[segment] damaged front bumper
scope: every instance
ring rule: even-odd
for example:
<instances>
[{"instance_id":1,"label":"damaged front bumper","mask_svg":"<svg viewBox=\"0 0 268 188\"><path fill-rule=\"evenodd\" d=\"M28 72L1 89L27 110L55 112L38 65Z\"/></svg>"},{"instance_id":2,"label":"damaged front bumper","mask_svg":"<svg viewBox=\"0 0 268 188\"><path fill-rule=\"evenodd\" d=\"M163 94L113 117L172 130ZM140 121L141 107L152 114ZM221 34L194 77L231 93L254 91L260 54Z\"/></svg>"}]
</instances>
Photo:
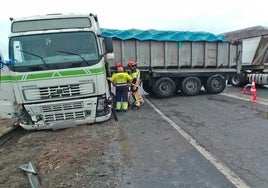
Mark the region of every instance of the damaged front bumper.
<instances>
[{"instance_id":1,"label":"damaged front bumper","mask_svg":"<svg viewBox=\"0 0 268 188\"><path fill-rule=\"evenodd\" d=\"M56 130L69 128L74 127L79 125L96 123L105 121L111 118L111 111L110 113L104 116L93 118L88 118L81 120L68 120L60 121L46 122L40 121L33 124L29 123L21 122L18 124L23 128L27 130L40 130L49 129Z\"/></svg>"},{"instance_id":2,"label":"damaged front bumper","mask_svg":"<svg viewBox=\"0 0 268 188\"><path fill-rule=\"evenodd\" d=\"M27 130L34 130L51 129L55 130L69 128L84 124L90 124L98 122L102 122L108 120L111 116L111 108L109 100L104 95L97 98L79 99L67 101L52 102L44 103L30 104L24 105L20 112L21 122L18 124L22 127Z\"/></svg>"}]
</instances>

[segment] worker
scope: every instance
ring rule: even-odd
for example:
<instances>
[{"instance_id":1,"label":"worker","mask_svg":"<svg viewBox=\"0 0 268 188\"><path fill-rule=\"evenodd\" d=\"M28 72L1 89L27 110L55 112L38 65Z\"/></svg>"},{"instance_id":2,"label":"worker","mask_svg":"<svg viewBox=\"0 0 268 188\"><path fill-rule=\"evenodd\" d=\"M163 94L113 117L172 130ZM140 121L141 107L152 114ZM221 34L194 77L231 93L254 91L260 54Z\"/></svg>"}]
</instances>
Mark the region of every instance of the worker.
<instances>
[{"instance_id":1,"label":"worker","mask_svg":"<svg viewBox=\"0 0 268 188\"><path fill-rule=\"evenodd\" d=\"M116 106L115 110L118 111L127 111L128 109L128 89L132 82L132 78L131 77L128 73L124 72L124 68L122 66L118 66L117 71L115 74L114 73L110 79L110 80L115 88L116 102Z\"/></svg>"},{"instance_id":2,"label":"worker","mask_svg":"<svg viewBox=\"0 0 268 188\"><path fill-rule=\"evenodd\" d=\"M115 65L115 71L113 71L112 75L116 73L118 68L120 67L124 67L123 66L121 62L115 62L114 67ZM106 78L108 79L109 83L111 83L109 86L110 86L110 90L111 92L111 88L112 82L111 81L111 77ZM110 75L110 74L109 73L109 75Z\"/></svg>"},{"instance_id":3,"label":"worker","mask_svg":"<svg viewBox=\"0 0 268 188\"><path fill-rule=\"evenodd\" d=\"M137 62L136 62L132 60L130 61L129 61L127 66L130 68L130 76L131 76L133 80L131 86L130 90L131 88L132 96L134 101L133 105L133 109L139 109L141 105L145 104L144 103L144 100L140 94L138 90L138 89L140 86L141 82L140 75L140 71L137 67Z\"/></svg>"},{"instance_id":4,"label":"worker","mask_svg":"<svg viewBox=\"0 0 268 188\"><path fill-rule=\"evenodd\" d=\"M121 62L115 62L115 67L116 69L120 67L124 67L123 66Z\"/></svg>"}]
</instances>

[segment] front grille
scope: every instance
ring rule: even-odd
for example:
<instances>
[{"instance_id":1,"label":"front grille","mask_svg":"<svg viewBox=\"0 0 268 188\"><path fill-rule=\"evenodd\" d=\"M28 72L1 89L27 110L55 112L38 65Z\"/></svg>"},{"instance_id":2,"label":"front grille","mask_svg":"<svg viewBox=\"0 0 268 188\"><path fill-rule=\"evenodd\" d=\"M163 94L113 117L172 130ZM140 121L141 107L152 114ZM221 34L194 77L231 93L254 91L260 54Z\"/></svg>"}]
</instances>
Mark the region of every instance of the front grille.
<instances>
[{"instance_id":1,"label":"front grille","mask_svg":"<svg viewBox=\"0 0 268 188\"><path fill-rule=\"evenodd\" d=\"M79 84L73 84L71 85L64 85L51 87L47 87L39 88L39 92L40 92L41 99L54 98L67 97L71 96L75 96L80 95L80 91Z\"/></svg>"},{"instance_id":2,"label":"front grille","mask_svg":"<svg viewBox=\"0 0 268 188\"><path fill-rule=\"evenodd\" d=\"M72 103L64 103L60 104L48 105L41 106L41 108L42 112L46 112L59 111L64 111L76 109L80 109L84 107L83 106L82 102L74 102Z\"/></svg>"},{"instance_id":3,"label":"front grille","mask_svg":"<svg viewBox=\"0 0 268 188\"><path fill-rule=\"evenodd\" d=\"M44 87L27 89L23 90L23 92L25 100L29 101L32 100L45 100L49 99L66 98L70 98L79 96L92 94L95 93L95 84L91 82L89 83L73 84L54 86Z\"/></svg>"},{"instance_id":4,"label":"front grille","mask_svg":"<svg viewBox=\"0 0 268 188\"><path fill-rule=\"evenodd\" d=\"M85 99L73 100L68 100L64 101L34 104L24 105L25 109L29 114L32 118L33 121L37 121L42 120L45 122L59 121L70 120L78 120L76 119L83 120L89 118L94 115L96 115L92 112L96 110L96 102L97 104L96 98L89 98Z\"/></svg>"},{"instance_id":5,"label":"front grille","mask_svg":"<svg viewBox=\"0 0 268 188\"><path fill-rule=\"evenodd\" d=\"M60 121L74 119L83 119L87 116L86 115L84 111L79 111L75 112L71 112L63 113L47 114L44 115L44 121L47 122L56 121Z\"/></svg>"},{"instance_id":6,"label":"front grille","mask_svg":"<svg viewBox=\"0 0 268 188\"><path fill-rule=\"evenodd\" d=\"M41 107L42 112L44 113L43 118L45 122L56 121L68 120L73 119L85 119L87 115L88 116L89 116L91 111L90 110L86 110L86 112L84 108L83 102L79 101L75 102L73 102L57 104L44 105L42 106Z\"/></svg>"}]
</instances>

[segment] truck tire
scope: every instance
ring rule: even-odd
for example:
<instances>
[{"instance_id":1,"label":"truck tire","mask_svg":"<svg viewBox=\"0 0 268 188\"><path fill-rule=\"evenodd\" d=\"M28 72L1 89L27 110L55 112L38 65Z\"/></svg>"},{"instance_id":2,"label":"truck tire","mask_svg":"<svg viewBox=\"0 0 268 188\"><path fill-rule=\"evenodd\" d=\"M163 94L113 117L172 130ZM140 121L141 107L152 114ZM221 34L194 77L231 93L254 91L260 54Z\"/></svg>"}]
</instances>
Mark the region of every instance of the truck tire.
<instances>
[{"instance_id":1,"label":"truck tire","mask_svg":"<svg viewBox=\"0 0 268 188\"><path fill-rule=\"evenodd\" d=\"M239 75L231 76L229 80L229 81L233 87L243 87L248 84L247 78L244 76L240 74Z\"/></svg>"},{"instance_id":2,"label":"truck tire","mask_svg":"<svg viewBox=\"0 0 268 188\"><path fill-rule=\"evenodd\" d=\"M221 75L214 75L210 77L207 80L205 85L204 86L206 91L211 94L216 94L220 93L225 89L226 85L226 79Z\"/></svg>"},{"instance_id":3,"label":"truck tire","mask_svg":"<svg viewBox=\"0 0 268 188\"><path fill-rule=\"evenodd\" d=\"M197 95L199 92L202 86L201 80L197 77L186 77L182 82L181 90L184 95L190 96Z\"/></svg>"},{"instance_id":4,"label":"truck tire","mask_svg":"<svg viewBox=\"0 0 268 188\"><path fill-rule=\"evenodd\" d=\"M167 98L173 96L176 90L176 85L174 81L175 80L171 80L173 79L166 77L162 77L164 78L160 78L157 80L156 81L153 86L153 92L155 96L162 98Z\"/></svg>"},{"instance_id":5,"label":"truck tire","mask_svg":"<svg viewBox=\"0 0 268 188\"><path fill-rule=\"evenodd\" d=\"M149 94L153 95L152 87L150 87L149 82L150 81L142 81L142 87L145 92Z\"/></svg>"}]
</instances>

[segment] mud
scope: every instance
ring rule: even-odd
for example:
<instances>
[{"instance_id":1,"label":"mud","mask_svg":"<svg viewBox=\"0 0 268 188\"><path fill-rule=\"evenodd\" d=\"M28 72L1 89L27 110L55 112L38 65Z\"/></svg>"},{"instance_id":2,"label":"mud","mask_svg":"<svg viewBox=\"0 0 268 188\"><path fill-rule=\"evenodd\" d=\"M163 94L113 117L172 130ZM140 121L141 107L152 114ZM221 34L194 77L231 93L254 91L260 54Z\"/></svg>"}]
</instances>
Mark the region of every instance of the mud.
<instances>
[{"instance_id":1,"label":"mud","mask_svg":"<svg viewBox=\"0 0 268 188\"><path fill-rule=\"evenodd\" d=\"M124 134L120 128L119 124L114 122L112 119L107 122L93 125L83 125L67 129L55 131L51 130L37 131L30 131L22 130L18 136L9 140L0 147L0 153L1 157L0 164L0 169L1 173L0 180L0 187L28 188L30 184L26 172L20 169L20 166L30 162L34 164L38 172L37 176L41 187L49 188L64 187L116 187L123 182L130 167L123 160L127 160L128 155L120 152L126 150L126 144Z\"/></svg>"}]
</instances>

